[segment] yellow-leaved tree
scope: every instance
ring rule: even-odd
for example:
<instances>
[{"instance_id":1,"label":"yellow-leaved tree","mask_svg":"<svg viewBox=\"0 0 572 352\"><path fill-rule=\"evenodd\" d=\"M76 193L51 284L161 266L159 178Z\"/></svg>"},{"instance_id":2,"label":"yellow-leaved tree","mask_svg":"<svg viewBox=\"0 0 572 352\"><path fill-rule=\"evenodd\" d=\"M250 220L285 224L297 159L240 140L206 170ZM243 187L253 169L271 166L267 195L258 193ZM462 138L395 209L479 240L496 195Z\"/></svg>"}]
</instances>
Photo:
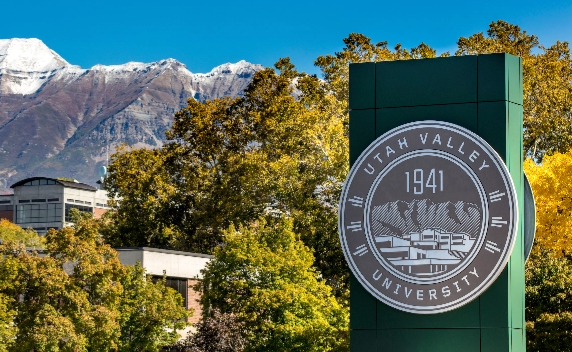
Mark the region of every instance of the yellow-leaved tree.
<instances>
[{"instance_id":1,"label":"yellow-leaved tree","mask_svg":"<svg viewBox=\"0 0 572 352\"><path fill-rule=\"evenodd\" d=\"M563 253L572 253L572 183L570 177L572 173L572 150L565 153L557 153L543 158L542 164L535 164L530 158L525 161L524 168L532 187L535 198L537 219L536 244Z\"/></svg>"}]
</instances>

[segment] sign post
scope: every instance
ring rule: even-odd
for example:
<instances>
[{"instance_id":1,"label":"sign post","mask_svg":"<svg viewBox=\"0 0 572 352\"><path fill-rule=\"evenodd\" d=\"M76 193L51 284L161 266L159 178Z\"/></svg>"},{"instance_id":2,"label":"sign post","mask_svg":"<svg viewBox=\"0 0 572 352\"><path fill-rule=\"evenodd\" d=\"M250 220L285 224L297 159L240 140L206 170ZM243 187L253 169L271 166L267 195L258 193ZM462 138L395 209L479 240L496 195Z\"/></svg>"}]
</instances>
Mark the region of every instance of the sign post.
<instances>
[{"instance_id":1,"label":"sign post","mask_svg":"<svg viewBox=\"0 0 572 352\"><path fill-rule=\"evenodd\" d=\"M350 284L350 351L440 351L525 351L523 214L524 184L522 165L522 70L520 58L507 54L486 55L356 64L350 65L350 162L352 167L340 199L340 241L352 273Z\"/></svg>"}]
</instances>

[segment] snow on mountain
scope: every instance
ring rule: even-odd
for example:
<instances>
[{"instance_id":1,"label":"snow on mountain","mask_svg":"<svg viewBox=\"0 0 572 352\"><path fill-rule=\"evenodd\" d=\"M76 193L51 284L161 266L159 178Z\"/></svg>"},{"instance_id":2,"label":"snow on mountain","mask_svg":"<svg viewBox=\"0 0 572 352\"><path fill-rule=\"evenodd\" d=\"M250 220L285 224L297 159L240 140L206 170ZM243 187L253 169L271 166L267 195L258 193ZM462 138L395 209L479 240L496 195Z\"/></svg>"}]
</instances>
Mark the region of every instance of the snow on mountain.
<instances>
[{"instance_id":1,"label":"snow on mountain","mask_svg":"<svg viewBox=\"0 0 572 352\"><path fill-rule=\"evenodd\" d=\"M47 47L43 42L37 39L24 39L17 38L13 39L0 40L0 73L1 77L0 84L0 92L25 95L30 94L36 91L58 71L71 65L55 52Z\"/></svg>"},{"instance_id":2,"label":"snow on mountain","mask_svg":"<svg viewBox=\"0 0 572 352\"><path fill-rule=\"evenodd\" d=\"M167 59L149 63L131 62L120 65L98 65L85 69L70 64L38 39L9 39L0 41L0 193L5 193L13 182L29 176L70 177L92 184L97 178L97 168L105 162L107 144L112 152L116 145L125 143L138 148L158 148L165 142L165 131L172 125L174 114L191 98L201 101L227 96L234 97L241 96L255 73L264 67L244 61L223 64L206 73L192 73L185 65L174 59Z\"/></svg>"},{"instance_id":3,"label":"snow on mountain","mask_svg":"<svg viewBox=\"0 0 572 352\"><path fill-rule=\"evenodd\" d=\"M15 71L30 72L48 72L64 66L69 66L69 63L56 53L50 49L40 40L34 38L26 39L15 38L15 39L0 40L0 69L7 69Z\"/></svg>"}]
</instances>

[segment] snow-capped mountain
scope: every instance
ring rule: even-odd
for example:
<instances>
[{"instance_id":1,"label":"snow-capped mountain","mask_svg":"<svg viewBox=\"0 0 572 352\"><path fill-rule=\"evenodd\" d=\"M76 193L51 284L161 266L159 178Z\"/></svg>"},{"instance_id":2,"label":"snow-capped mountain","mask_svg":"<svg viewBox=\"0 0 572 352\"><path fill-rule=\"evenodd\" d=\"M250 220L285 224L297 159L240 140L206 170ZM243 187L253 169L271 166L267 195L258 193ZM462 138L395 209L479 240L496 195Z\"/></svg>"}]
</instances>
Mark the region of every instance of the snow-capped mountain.
<instances>
[{"instance_id":1,"label":"snow-capped mountain","mask_svg":"<svg viewBox=\"0 0 572 352\"><path fill-rule=\"evenodd\" d=\"M87 70L70 64L38 39L9 39L0 41L0 192L8 190L10 185L16 181L31 176L70 177L92 184L97 180L97 168L105 162L108 142L112 153L116 145L124 143L144 148L160 147L164 142L164 132L172 123L174 113L186 104L187 99L192 98L201 101L226 96L235 97L241 95L256 71L262 69L261 65L252 64L245 61L224 64L214 68L210 73L192 73L180 62L170 59L149 63L130 62L122 65L97 65Z\"/></svg>"}]
</instances>

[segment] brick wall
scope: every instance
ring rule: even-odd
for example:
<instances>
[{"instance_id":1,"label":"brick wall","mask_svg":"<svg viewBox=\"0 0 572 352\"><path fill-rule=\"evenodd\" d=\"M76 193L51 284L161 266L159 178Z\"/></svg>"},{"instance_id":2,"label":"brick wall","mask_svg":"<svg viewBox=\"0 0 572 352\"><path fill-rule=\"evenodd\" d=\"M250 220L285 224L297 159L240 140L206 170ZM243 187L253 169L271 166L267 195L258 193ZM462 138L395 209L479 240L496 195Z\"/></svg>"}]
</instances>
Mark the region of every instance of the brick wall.
<instances>
[{"instance_id":1,"label":"brick wall","mask_svg":"<svg viewBox=\"0 0 572 352\"><path fill-rule=\"evenodd\" d=\"M201 293L193 289L194 285L200 280L192 279L188 279L188 285L187 308L193 308L194 310L193 317L189 318L189 322L194 324L200 322L202 315L202 309L199 301L201 297Z\"/></svg>"},{"instance_id":2,"label":"brick wall","mask_svg":"<svg viewBox=\"0 0 572 352\"><path fill-rule=\"evenodd\" d=\"M0 219L6 219L10 221L11 223L13 220L13 211L11 210L7 211L0 211Z\"/></svg>"},{"instance_id":3,"label":"brick wall","mask_svg":"<svg viewBox=\"0 0 572 352\"><path fill-rule=\"evenodd\" d=\"M101 217L107 210L108 209L98 208L94 208L94 217L97 219L101 218Z\"/></svg>"}]
</instances>

